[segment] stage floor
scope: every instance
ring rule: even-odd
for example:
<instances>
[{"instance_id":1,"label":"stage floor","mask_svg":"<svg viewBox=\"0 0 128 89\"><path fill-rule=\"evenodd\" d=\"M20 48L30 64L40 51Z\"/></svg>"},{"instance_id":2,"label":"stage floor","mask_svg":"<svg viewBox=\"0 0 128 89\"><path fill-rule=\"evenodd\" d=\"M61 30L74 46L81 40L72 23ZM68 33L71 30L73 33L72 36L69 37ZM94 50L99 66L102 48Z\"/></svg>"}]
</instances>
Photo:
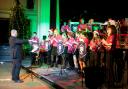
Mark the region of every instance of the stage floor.
<instances>
[{"instance_id":1,"label":"stage floor","mask_svg":"<svg viewBox=\"0 0 128 89\"><path fill-rule=\"evenodd\" d=\"M85 84L85 83L82 83L82 77L77 74L74 70L69 70L65 69L61 70L60 66L57 68L54 67L52 68L45 64L44 64L41 66L32 66L32 70L29 69L25 67L25 70L24 68L22 69L20 74L20 78L24 80L24 83L19 84L15 83L12 81L11 80L11 68L12 64L9 62L5 62L4 64L0 64L0 89L88 89ZM107 88L107 87L104 83L103 85L100 89L128 89L128 85L126 84L127 78L127 67L125 70L124 77L124 81L123 79L124 85L123 83L123 88L122 87L118 88L117 87L115 88ZM26 76L28 73L25 71L28 70L34 73L35 74L37 74L37 78L34 77L34 80L32 81L31 77L26 77ZM24 60L23 64L26 65L28 65L28 61L26 61ZM81 85L83 84L83 86Z\"/></svg>"},{"instance_id":2,"label":"stage floor","mask_svg":"<svg viewBox=\"0 0 128 89\"><path fill-rule=\"evenodd\" d=\"M85 83L84 79L82 82L82 77L75 72L77 71L64 69L62 70L60 66L58 68L54 67L50 68L48 65L44 64L43 65L39 67L37 65L37 68L33 68L32 71L33 72L39 75L40 77L41 78L47 80L47 81L53 83L51 84L56 85L60 87L61 88L56 88L58 89L62 88L63 89L88 89L85 84ZM123 85L120 84L120 87L112 88L109 87L109 88L105 85L107 84L103 84L100 89L128 89L128 85L126 84L127 82L127 78L125 78L127 75L126 71L125 71L123 83Z\"/></svg>"},{"instance_id":3,"label":"stage floor","mask_svg":"<svg viewBox=\"0 0 128 89\"><path fill-rule=\"evenodd\" d=\"M33 82L30 76L26 77L28 73L26 73L26 70L21 69L20 78L23 79L24 82L22 83L14 83L11 79L11 71L12 65L10 62L6 62L2 64L0 62L0 89L56 89L54 88L49 84L35 77L33 78Z\"/></svg>"},{"instance_id":4,"label":"stage floor","mask_svg":"<svg viewBox=\"0 0 128 89\"><path fill-rule=\"evenodd\" d=\"M73 70L61 69L61 67L55 68L56 67L51 68L47 65L45 64L40 67L38 68L33 68L33 72L34 72L40 75L41 76L54 84L56 84L60 87L64 89L87 89L85 85L85 84L82 83L82 77L79 76L81 75L79 75ZM84 78L83 81L84 83Z\"/></svg>"}]
</instances>

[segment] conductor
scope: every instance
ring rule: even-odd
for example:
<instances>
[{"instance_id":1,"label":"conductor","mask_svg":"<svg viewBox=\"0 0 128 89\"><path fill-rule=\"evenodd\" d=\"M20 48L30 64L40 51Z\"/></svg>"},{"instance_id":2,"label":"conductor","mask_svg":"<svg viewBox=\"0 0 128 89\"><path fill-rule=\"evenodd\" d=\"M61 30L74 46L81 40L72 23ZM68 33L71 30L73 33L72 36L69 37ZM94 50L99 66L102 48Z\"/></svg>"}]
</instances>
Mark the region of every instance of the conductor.
<instances>
[{"instance_id":1,"label":"conductor","mask_svg":"<svg viewBox=\"0 0 128 89\"><path fill-rule=\"evenodd\" d=\"M13 65L12 70L12 80L16 83L22 83L23 82L19 77L21 67L21 63L23 58L22 51L22 45L25 41L22 40L17 38L17 30L13 29L11 31L11 35L9 39L9 43L11 52L11 56Z\"/></svg>"}]
</instances>

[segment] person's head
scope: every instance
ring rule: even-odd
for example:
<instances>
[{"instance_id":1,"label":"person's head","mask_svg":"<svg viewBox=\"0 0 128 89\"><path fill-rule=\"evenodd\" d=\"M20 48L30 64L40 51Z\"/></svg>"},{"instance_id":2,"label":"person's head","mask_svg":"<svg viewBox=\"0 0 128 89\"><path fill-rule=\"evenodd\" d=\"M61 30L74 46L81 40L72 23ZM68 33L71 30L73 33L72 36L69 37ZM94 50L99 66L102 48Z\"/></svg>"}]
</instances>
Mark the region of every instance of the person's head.
<instances>
[{"instance_id":1,"label":"person's head","mask_svg":"<svg viewBox=\"0 0 128 89\"><path fill-rule=\"evenodd\" d=\"M65 38L63 39L67 38L66 32L65 34L63 31L62 36L62 38Z\"/></svg>"},{"instance_id":2,"label":"person's head","mask_svg":"<svg viewBox=\"0 0 128 89\"><path fill-rule=\"evenodd\" d=\"M65 27L66 23L66 22L64 22L63 24Z\"/></svg>"},{"instance_id":3,"label":"person's head","mask_svg":"<svg viewBox=\"0 0 128 89\"><path fill-rule=\"evenodd\" d=\"M80 24L84 24L84 19L82 18L79 20Z\"/></svg>"},{"instance_id":4,"label":"person's head","mask_svg":"<svg viewBox=\"0 0 128 89\"><path fill-rule=\"evenodd\" d=\"M59 33L57 29L54 30L54 34L55 36L59 35Z\"/></svg>"},{"instance_id":5,"label":"person's head","mask_svg":"<svg viewBox=\"0 0 128 89\"><path fill-rule=\"evenodd\" d=\"M11 36L16 37L17 37L17 30L13 29L11 31Z\"/></svg>"},{"instance_id":6,"label":"person's head","mask_svg":"<svg viewBox=\"0 0 128 89\"><path fill-rule=\"evenodd\" d=\"M116 34L116 27L113 25L111 25L107 27L107 32L108 36L114 34Z\"/></svg>"},{"instance_id":7,"label":"person's head","mask_svg":"<svg viewBox=\"0 0 128 89\"><path fill-rule=\"evenodd\" d=\"M80 42L84 42L84 39L82 39L87 37L87 33L85 32L80 32L80 40L79 38Z\"/></svg>"},{"instance_id":8,"label":"person's head","mask_svg":"<svg viewBox=\"0 0 128 89\"><path fill-rule=\"evenodd\" d=\"M80 32L80 37L87 37L87 33L85 32Z\"/></svg>"},{"instance_id":9,"label":"person's head","mask_svg":"<svg viewBox=\"0 0 128 89\"><path fill-rule=\"evenodd\" d=\"M98 31L94 31L93 33L93 37L98 37L99 36L99 32Z\"/></svg>"},{"instance_id":10,"label":"person's head","mask_svg":"<svg viewBox=\"0 0 128 89\"><path fill-rule=\"evenodd\" d=\"M72 38L74 36L72 32L68 32L68 34L67 32L68 38Z\"/></svg>"},{"instance_id":11,"label":"person's head","mask_svg":"<svg viewBox=\"0 0 128 89\"><path fill-rule=\"evenodd\" d=\"M53 28L52 28L48 31L49 35L53 35Z\"/></svg>"},{"instance_id":12,"label":"person's head","mask_svg":"<svg viewBox=\"0 0 128 89\"><path fill-rule=\"evenodd\" d=\"M116 21L111 19L110 18L108 22L110 26L111 25L115 25L116 27Z\"/></svg>"},{"instance_id":13,"label":"person's head","mask_svg":"<svg viewBox=\"0 0 128 89\"><path fill-rule=\"evenodd\" d=\"M33 32L33 36L37 36L37 33L35 32Z\"/></svg>"},{"instance_id":14,"label":"person's head","mask_svg":"<svg viewBox=\"0 0 128 89\"><path fill-rule=\"evenodd\" d=\"M70 25L71 20L70 18L67 22L68 25Z\"/></svg>"},{"instance_id":15,"label":"person's head","mask_svg":"<svg viewBox=\"0 0 128 89\"><path fill-rule=\"evenodd\" d=\"M46 40L47 38L47 36L45 35L43 35L43 40Z\"/></svg>"},{"instance_id":16,"label":"person's head","mask_svg":"<svg viewBox=\"0 0 128 89\"><path fill-rule=\"evenodd\" d=\"M94 19L89 19L89 22L88 23L92 24L94 21Z\"/></svg>"},{"instance_id":17,"label":"person's head","mask_svg":"<svg viewBox=\"0 0 128 89\"><path fill-rule=\"evenodd\" d=\"M76 32L75 35L77 37L79 37L80 33L81 32Z\"/></svg>"}]
</instances>

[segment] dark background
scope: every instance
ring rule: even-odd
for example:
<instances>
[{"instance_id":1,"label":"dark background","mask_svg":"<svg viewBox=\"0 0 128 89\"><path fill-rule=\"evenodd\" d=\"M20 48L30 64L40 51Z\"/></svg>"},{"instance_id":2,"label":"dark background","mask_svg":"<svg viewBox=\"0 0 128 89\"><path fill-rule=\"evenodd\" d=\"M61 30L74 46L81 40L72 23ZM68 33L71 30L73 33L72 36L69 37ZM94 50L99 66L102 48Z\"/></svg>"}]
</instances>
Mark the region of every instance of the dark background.
<instances>
[{"instance_id":1,"label":"dark background","mask_svg":"<svg viewBox=\"0 0 128 89\"><path fill-rule=\"evenodd\" d=\"M126 1L122 0L121 1L115 0L117 1L111 0L60 0L60 24L62 25L64 21L69 21L67 20L71 19L71 21L79 21L80 18L84 18L85 19L85 23L86 21L87 23L90 18L94 18L95 21L103 22L109 18L120 19L124 18L128 18L128 7L127 7L128 5ZM0 45L4 43L8 43L9 31L8 32L9 28L9 19L1 19L0 17ZM51 0L51 6L50 19L51 17L50 25L51 27L55 27L56 25L56 0ZM29 4L30 8L27 9L31 9L33 8L33 4L35 4L32 2L30 3ZM31 1L29 0L28 0L29 2ZM28 4L27 5L28 7Z\"/></svg>"},{"instance_id":2,"label":"dark background","mask_svg":"<svg viewBox=\"0 0 128 89\"><path fill-rule=\"evenodd\" d=\"M85 20L86 21L91 18L93 18L98 21L104 21L108 18L112 18L117 19L128 17L127 11L128 13L127 5L128 5L126 1L120 0L122 1L117 0L113 1L115 0L60 0L60 13L62 23L64 21L68 21L66 20L70 19L74 21L78 21L80 17L81 18L84 18Z\"/></svg>"},{"instance_id":3,"label":"dark background","mask_svg":"<svg viewBox=\"0 0 128 89\"><path fill-rule=\"evenodd\" d=\"M4 19L0 18L0 45L2 45L8 43L9 31L9 19Z\"/></svg>"}]
</instances>

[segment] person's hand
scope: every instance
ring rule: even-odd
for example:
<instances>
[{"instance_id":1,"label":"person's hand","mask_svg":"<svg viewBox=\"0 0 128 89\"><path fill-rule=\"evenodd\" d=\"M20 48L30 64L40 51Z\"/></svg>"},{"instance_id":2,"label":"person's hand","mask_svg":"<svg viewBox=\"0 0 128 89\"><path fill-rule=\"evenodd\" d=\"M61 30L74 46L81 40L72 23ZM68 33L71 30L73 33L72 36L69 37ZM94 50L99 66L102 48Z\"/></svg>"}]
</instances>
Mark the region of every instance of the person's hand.
<instances>
[{"instance_id":1,"label":"person's hand","mask_svg":"<svg viewBox=\"0 0 128 89\"><path fill-rule=\"evenodd\" d=\"M30 42L33 41L29 39L28 41Z\"/></svg>"},{"instance_id":2,"label":"person's hand","mask_svg":"<svg viewBox=\"0 0 128 89\"><path fill-rule=\"evenodd\" d=\"M106 41L103 39L100 41L104 44Z\"/></svg>"}]
</instances>

